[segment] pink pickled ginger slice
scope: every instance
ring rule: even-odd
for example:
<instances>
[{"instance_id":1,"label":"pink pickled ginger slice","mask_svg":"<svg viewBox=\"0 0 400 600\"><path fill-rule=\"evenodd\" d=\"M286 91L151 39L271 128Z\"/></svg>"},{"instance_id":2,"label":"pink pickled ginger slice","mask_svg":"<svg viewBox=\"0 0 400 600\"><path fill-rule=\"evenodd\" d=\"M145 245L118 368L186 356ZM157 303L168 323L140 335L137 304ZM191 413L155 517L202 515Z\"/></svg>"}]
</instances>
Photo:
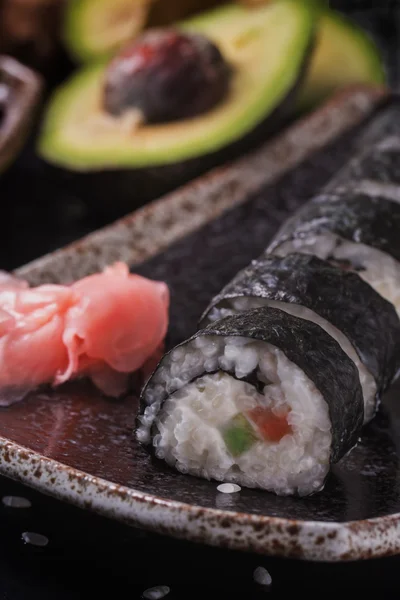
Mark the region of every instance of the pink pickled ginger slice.
<instances>
[{"instance_id":1,"label":"pink pickled ginger slice","mask_svg":"<svg viewBox=\"0 0 400 600\"><path fill-rule=\"evenodd\" d=\"M18 389L17 397L21 396L21 389L28 391L42 384L49 383L57 385L78 377L90 377L96 386L107 395L118 396L127 390L130 374L145 365L160 349L168 329L169 291L167 285L130 273L126 264L117 263L101 272L87 277L69 286L47 285L31 288L24 282L0 272L0 393Z\"/></svg>"},{"instance_id":2,"label":"pink pickled ginger slice","mask_svg":"<svg viewBox=\"0 0 400 600\"><path fill-rule=\"evenodd\" d=\"M97 274L87 277L72 285L72 289L78 293L80 299L69 312L66 319L63 340L68 352L69 360L66 372L58 374L58 381L64 381L70 378L73 373L86 369L93 363L103 362L116 371L124 373L130 373L140 368L151 355L155 352L166 335L168 324L169 292L165 283L151 281L138 275L131 275L126 265L118 263L113 267L109 267L101 274Z\"/></svg>"},{"instance_id":3,"label":"pink pickled ginger slice","mask_svg":"<svg viewBox=\"0 0 400 600\"><path fill-rule=\"evenodd\" d=\"M26 288L0 289L0 305L3 317L0 321L1 332L0 337L0 390L16 388L30 390L44 383L51 383L57 371L65 365L67 360L67 352L62 341L66 313L72 307L76 297L73 291L67 287L57 286L41 286L34 289ZM4 319L8 314L8 322Z\"/></svg>"}]
</instances>

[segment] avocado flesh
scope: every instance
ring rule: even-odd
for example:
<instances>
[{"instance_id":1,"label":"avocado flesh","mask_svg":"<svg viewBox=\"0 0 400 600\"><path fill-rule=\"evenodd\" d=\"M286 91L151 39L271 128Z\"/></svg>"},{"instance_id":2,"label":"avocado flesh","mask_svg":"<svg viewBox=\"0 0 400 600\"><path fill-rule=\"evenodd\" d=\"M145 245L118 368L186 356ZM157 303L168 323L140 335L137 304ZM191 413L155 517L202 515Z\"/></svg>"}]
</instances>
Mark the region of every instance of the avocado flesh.
<instances>
[{"instance_id":1,"label":"avocado flesh","mask_svg":"<svg viewBox=\"0 0 400 600\"><path fill-rule=\"evenodd\" d=\"M64 41L71 55L79 62L86 62L100 59L110 55L118 49L123 42L133 38L142 30L146 22L151 0L69 0L65 13L63 27L63 35Z\"/></svg>"},{"instance_id":2,"label":"avocado flesh","mask_svg":"<svg viewBox=\"0 0 400 600\"><path fill-rule=\"evenodd\" d=\"M295 86L306 60L313 34L314 12L306 5L296 0L282 0L276 3L252 10L236 5L228 5L181 24L182 29L203 33L218 44L225 58L234 70L229 94L222 102L207 113L198 117L161 125L141 125L126 127L123 119L114 119L102 110L101 95L105 64L86 67L56 92L48 109L39 143L39 152L47 161L75 170L91 170L123 168L136 168L171 164L216 152L236 142L252 131L280 106Z\"/></svg>"},{"instance_id":3,"label":"avocado flesh","mask_svg":"<svg viewBox=\"0 0 400 600\"><path fill-rule=\"evenodd\" d=\"M296 108L298 112L303 112L311 109L326 99L334 92L350 84L372 84L383 85L387 81L382 60L374 43L362 29L334 11L327 11L320 14L316 45L305 80L300 90Z\"/></svg>"}]
</instances>

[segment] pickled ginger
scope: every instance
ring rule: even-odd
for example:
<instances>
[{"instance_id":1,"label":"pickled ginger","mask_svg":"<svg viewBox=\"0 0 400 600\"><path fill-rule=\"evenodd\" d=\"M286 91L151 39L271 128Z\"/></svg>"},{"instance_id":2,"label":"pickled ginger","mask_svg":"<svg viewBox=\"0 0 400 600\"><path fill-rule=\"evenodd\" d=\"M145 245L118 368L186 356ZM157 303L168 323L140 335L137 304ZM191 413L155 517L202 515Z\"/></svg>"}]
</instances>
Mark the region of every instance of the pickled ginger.
<instances>
[{"instance_id":1,"label":"pickled ginger","mask_svg":"<svg viewBox=\"0 0 400 600\"><path fill-rule=\"evenodd\" d=\"M169 313L169 290L165 283L151 280L129 272L127 265L123 263L116 263L102 272L88 276L70 285L60 285L48 284L35 287L6 273L0 273L0 405L6 405L24 398L30 391L44 384L56 386L77 378L85 377L91 379L98 389L107 396L118 397L128 390L131 373L140 369L160 353L168 327Z\"/></svg>"}]
</instances>

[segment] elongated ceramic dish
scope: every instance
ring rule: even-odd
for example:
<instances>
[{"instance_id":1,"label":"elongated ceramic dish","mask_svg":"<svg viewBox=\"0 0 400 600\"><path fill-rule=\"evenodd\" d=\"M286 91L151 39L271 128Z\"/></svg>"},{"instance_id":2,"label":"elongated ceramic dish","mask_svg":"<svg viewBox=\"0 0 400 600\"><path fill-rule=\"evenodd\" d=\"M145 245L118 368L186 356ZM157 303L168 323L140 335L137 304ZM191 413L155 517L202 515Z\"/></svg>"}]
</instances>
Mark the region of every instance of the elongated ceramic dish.
<instances>
[{"instance_id":1,"label":"elongated ceramic dish","mask_svg":"<svg viewBox=\"0 0 400 600\"><path fill-rule=\"evenodd\" d=\"M158 463L135 441L132 434L137 404L135 396L123 401L106 401L84 383L77 383L50 395L34 394L23 402L0 411L0 472L56 497L132 525L204 543L274 555L329 561L349 560L394 554L400 550L400 500L399 477L400 405L396 405L396 389L386 401L383 411L364 432L360 445L334 469L323 492L305 499L281 498L265 492L245 489L233 495L218 493L217 484L182 475ZM197 319L212 296L241 268L261 252L284 219L328 181L345 164L358 146L366 144L383 127L391 127L393 112L399 111L397 100L376 89L358 87L342 93L312 115L296 123L253 154L229 166L221 168L173 194L76 243L19 269L17 273L35 284L46 281L67 282L97 270L116 259L127 261L135 272L168 282L172 295L171 322L168 345L175 344L194 331Z\"/></svg>"}]
</instances>

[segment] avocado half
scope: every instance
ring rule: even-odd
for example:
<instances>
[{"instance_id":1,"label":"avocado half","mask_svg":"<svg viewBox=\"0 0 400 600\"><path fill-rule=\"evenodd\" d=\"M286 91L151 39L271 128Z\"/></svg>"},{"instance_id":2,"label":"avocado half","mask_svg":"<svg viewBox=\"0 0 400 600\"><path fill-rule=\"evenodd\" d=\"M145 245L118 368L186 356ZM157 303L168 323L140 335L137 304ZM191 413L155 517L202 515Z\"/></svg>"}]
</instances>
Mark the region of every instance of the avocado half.
<instances>
[{"instance_id":1,"label":"avocado half","mask_svg":"<svg viewBox=\"0 0 400 600\"><path fill-rule=\"evenodd\" d=\"M144 27L162 27L183 19L197 12L207 10L221 4L221 0L70 0L65 4L64 17L62 27L62 36L64 44L75 61L82 63L99 60L111 55L141 32Z\"/></svg>"},{"instance_id":2,"label":"avocado half","mask_svg":"<svg viewBox=\"0 0 400 600\"><path fill-rule=\"evenodd\" d=\"M304 112L312 109L335 92L346 85L359 83L383 85L386 83L386 75L383 62L378 49L373 41L365 31L347 18L332 10L323 10L320 14L318 22L317 41L311 62L297 100L297 112Z\"/></svg>"},{"instance_id":3,"label":"avocado half","mask_svg":"<svg viewBox=\"0 0 400 600\"><path fill-rule=\"evenodd\" d=\"M204 34L218 45L233 70L230 90L226 98L212 109L203 115L166 124L127 126L125 121L106 114L100 105L105 63L85 67L55 92L46 113L39 141L39 153L48 162L70 172L80 173L90 184L86 197L100 203L99 210L116 208L119 199L119 208L128 210L180 185L214 166L231 159L265 138L268 133L277 131L288 114L311 51L315 21L314 12L308 5L296 0L282 0L256 9L250 9L237 5L227 5L180 24L180 29ZM111 191L113 196L101 203L98 199Z\"/></svg>"},{"instance_id":4,"label":"avocado half","mask_svg":"<svg viewBox=\"0 0 400 600\"><path fill-rule=\"evenodd\" d=\"M85 62L97 60L102 57L108 56L120 48L121 44L135 37L143 28L146 24L151 5L153 0L70 0L66 3L62 28L62 35L64 43L72 57L79 62Z\"/></svg>"}]
</instances>

